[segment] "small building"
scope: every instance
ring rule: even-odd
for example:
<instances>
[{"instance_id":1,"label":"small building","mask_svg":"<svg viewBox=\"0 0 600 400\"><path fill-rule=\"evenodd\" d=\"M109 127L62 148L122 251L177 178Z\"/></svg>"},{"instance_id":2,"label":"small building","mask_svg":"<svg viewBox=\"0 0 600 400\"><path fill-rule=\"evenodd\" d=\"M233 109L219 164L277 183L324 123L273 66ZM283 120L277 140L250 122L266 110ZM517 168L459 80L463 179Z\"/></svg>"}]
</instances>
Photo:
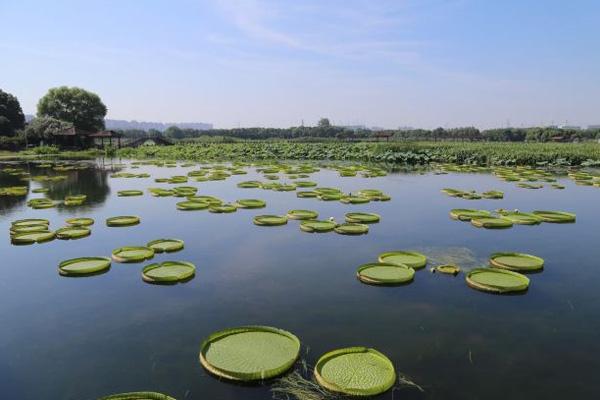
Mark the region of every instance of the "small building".
<instances>
[{"instance_id":1,"label":"small building","mask_svg":"<svg viewBox=\"0 0 600 400\"><path fill-rule=\"evenodd\" d=\"M64 148L86 148L90 146L91 140L89 137L91 133L87 131L73 127L61 131L53 133L51 138L52 144Z\"/></svg>"},{"instance_id":2,"label":"small building","mask_svg":"<svg viewBox=\"0 0 600 400\"><path fill-rule=\"evenodd\" d=\"M373 138L377 141L383 140L388 141L392 138L393 134L393 132L389 131L378 131L380 132L375 132L370 136Z\"/></svg>"},{"instance_id":3,"label":"small building","mask_svg":"<svg viewBox=\"0 0 600 400\"><path fill-rule=\"evenodd\" d=\"M115 139L117 147L120 148L121 146L121 140L122 134L113 130L103 130L105 131L100 131L90 134L89 137L93 142L96 147L100 148L104 148L107 143L111 147L113 144L113 139Z\"/></svg>"}]
</instances>

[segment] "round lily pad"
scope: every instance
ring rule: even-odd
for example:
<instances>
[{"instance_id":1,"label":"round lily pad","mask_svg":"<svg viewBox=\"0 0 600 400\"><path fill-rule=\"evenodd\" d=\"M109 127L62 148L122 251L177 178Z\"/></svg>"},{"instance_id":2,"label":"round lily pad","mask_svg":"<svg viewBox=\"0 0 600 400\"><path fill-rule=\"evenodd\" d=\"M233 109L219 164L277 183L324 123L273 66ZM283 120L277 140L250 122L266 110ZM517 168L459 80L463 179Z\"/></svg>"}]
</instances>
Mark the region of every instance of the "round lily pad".
<instances>
[{"instance_id":1,"label":"round lily pad","mask_svg":"<svg viewBox=\"0 0 600 400\"><path fill-rule=\"evenodd\" d=\"M81 226L90 226L94 224L94 219L90 218L83 217L79 217L77 218L70 218L66 220L66 223L70 225Z\"/></svg>"},{"instance_id":2,"label":"round lily pad","mask_svg":"<svg viewBox=\"0 0 600 400\"><path fill-rule=\"evenodd\" d=\"M513 224L528 225L535 225L541 223L542 219L538 216L532 213L513 211L498 210L498 213L505 219L510 220Z\"/></svg>"},{"instance_id":3,"label":"round lily pad","mask_svg":"<svg viewBox=\"0 0 600 400\"><path fill-rule=\"evenodd\" d=\"M457 219L463 221L469 221L474 218L482 218L491 217L491 213L485 210L469 209L453 209L450 211L450 215L453 219Z\"/></svg>"},{"instance_id":4,"label":"round lily pad","mask_svg":"<svg viewBox=\"0 0 600 400\"><path fill-rule=\"evenodd\" d=\"M245 181L237 184L237 187L242 188L260 188L261 186L261 182L259 181Z\"/></svg>"},{"instance_id":5,"label":"round lily pad","mask_svg":"<svg viewBox=\"0 0 600 400\"><path fill-rule=\"evenodd\" d=\"M262 200L258 199L243 199L236 201L235 205L238 207L242 208L253 209L258 208L262 208L266 206L266 202Z\"/></svg>"},{"instance_id":6,"label":"round lily pad","mask_svg":"<svg viewBox=\"0 0 600 400\"><path fill-rule=\"evenodd\" d=\"M255 225L263 226L275 226L288 224L287 223L288 220L286 216L270 215L261 215L254 217L253 221Z\"/></svg>"},{"instance_id":7,"label":"round lily pad","mask_svg":"<svg viewBox=\"0 0 600 400\"><path fill-rule=\"evenodd\" d=\"M334 229L336 233L340 234L349 235L359 235L368 233L369 229L368 225L364 224L356 223L346 223L338 225Z\"/></svg>"},{"instance_id":8,"label":"round lily pad","mask_svg":"<svg viewBox=\"0 0 600 400\"><path fill-rule=\"evenodd\" d=\"M212 213L232 213L236 211L237 211L237 207L235 205L231 204L223 204L219 205L210 206L208 210Z\"/></svg>"},{"instance_id":9,"label":"round lily pad","mask_svg":"<svg viewBox=\"0 0 600 400\"><path fill-rule=\"evenodd\" d=\"M195 265L189 262L179 261L164 261L166 262L150 264L142 269L142 279L149 283L174 283L188 280L194 276L195 272Z\"/></svg>"},{"instance_id":10,"label":"round lily pad","mask_svg":"<svg viewBox=\"0 0 600 400\"><path fill-rule=\"evenodd\" d=\"M93 274L108 270L110 268L111 262L110 258L104 257L83 257L79 258L76 258L64 261L60 263L58 269L60 274L66 276L77 276Z\"/></svg>"},{"instance_id":11,"label":"round lily pad","mask_svg":"<svg viewBox=\"0 0 600 400\"><path fill-rule=\"evenodd\" d=\"M177 209L187 211L199 210L203 210L209 208L210 204L210 203L206 201L192 200L186 200L188 201L184 201L176 203L176 205Z\"/></svg>"},{"instance_id":12,"label":"round lily pad","mask_svg":"<svg viewBox=\"0 0 600 400\"><path fill-rule=\"evenodd\" d=\"M413 280L415 272L414 269L406 265L386 263L370 263L360 266L357 270L357 278L363 282L370 284L396 284L407 283Z\"/></svg>"},{"instance_id":13,"label":"round lily pad","mask_svg":"<svg viewBox=\"0 0 600 400\"><path fill-rule=\"evenodd\" d=\"M378 214L365 212L353 212L345 214L345 218L346 222L353 223L375 223L380 221L380 217Z\"/></svg>"},{"instance_id":14,"label":"round lily pad","mask_svg":"<svg viewBox=\"0 0 600 400\"><path fill-rule=\"evenodd\" d=\"M486 218L477 218L471 219L471 223L473 226L480 227L488 229L503 229L512 227L513 223L509 219L492 217Z\"/></svg>"},{"instance_id":15,"label":"round lily pad","mask_svg":"<svg viewBox=\"0 0 600 400\"><path fill-rule=\"evenodd\" d=\"M318 383L325 388L334 392L357 396L374 396L387 391L395 384L396 376L393 364L385 355L374 349L363 347L352 347L332 351L325 354L318 360L313 373Z\"/></svg>"},{"instance_id":16,"label":"round lily pad","mask_svg":"<svg viewBox=\"0 0 600 400\"><path fill-rule=\"evenodd\" d=\"M106 225L110 227L119 227L136 225L140 223L140 218L136 216L114 216L116 217L111 217L106 219Z\"/></svg>"},{"instance_id":17,"label":"round lily pad","mask_svg":"<svg viewBox=\"0 0 600 400\"><path fill-rule=\"evenodd\" d=\"M291 219L300 220L309 220L318 218L319 214L315 211L309 210L303 210L299 209L297 210L292 210L288 211L287 216L287 218Z\"/></svg>"},{"instance_id":18,"label":"round lily pad","mask_svg":"<svg viewBox=\"0 0 600 400\"><path fill-rule=\"evenodd\" d=\"M120 197L143 196L143 191L139 190L120 190L122 191L118 191L117 195Z\"/></svg>"},{"instance_id":19,"label":"round lily pad","mask_svg":"<svg viewBox=\"0 0 600 400\"><path fill-rule=\"evenodd\" d=\"M180 250L184 248L184 241L179 239L157 239L147 243L147 247L153 249L155 253L170 252L174 252Z\"/></svg>"},{"instance_id":20,"label":"round lily pad","mask_svg":"<svg viewBox=\"0 0 600 400\"><path fill-rule=\"evenodd\" d=\"M220 331L212 334L202 343L200 353L200 361L203 367L213 374L228 379L239 381L252 381L268 379L281 375L292 367L299 355L300 345L299 339L291 333L280 329L263 326L246 326Z\"/></svg>"},{"instance_id":21,"label":"round lily pad","mask_svg":"<svg viewBox=\"0 0 600 400\"><path fill-rule=\"evenodd\" d=\"M313 191L299 191L295 193L298 198L314 198L319 196L319 194L317 192Z\"/></svg>"},{"instance_id":22,"label":"round lily pad","mask_svg":"<svg viewBox=\"0 0 600 400\"><path fill-rule=\"evenodd\" d=\"M333 231L337 225L335 222L326 220L322 221L316 220L305 220L300 223L300 229L303 231L313 233L321 233Z\"/></svg>"},{"instance_id":23,"label":"round lily pad","mask_svg":"<svg viewBox=\"0 0 600 400\"><path fill-rule=\"evenodd\" d=\"M432 273L433 272L437 272L445 274L454 275L454 276L458 274L460 272L460 268L458 266L451 264L443 264L445 265L441 265L431 268Z\"/></svg>"},{"instance_id":24,"label":"round lily pad","mask_svg":"<svg viewBox=\"0 0 600 400\"><path fill-rule=\"evenodd\" d=\"M124 263L135 262L141 262L153 258L155 252L152 248L141 246L126 246L113 250L112 255L113 260Z\"/></svg>"},{"instance_id":25,"label":"round lily pad","mask_svg":"<svg viewBox=\"0 0 600 400\"><path fill-rule=\"evenodd\" d=\"M541 218L543 222L552 223L571 223L576 221L576 214L572 213L560 211L555 211L539 210L537 211L533 211L533 215L534 214Z\"/></svg>"},{"instance_id":26,"label":"round lily pad","mask_svg":"<svg viewBox=\"0 0 600 400\"><path fill-rule=\"evenodd\" d=\"M544 261L542 258L532 255L521 253L496 253L491 255L490 260L490 264L495 267L506 269L514 271L525 272L538 271L543 269Z\"/></svg>"},{"instance_id":27,"label":"round lily pad","mask_svg":"<svg viewBox=\"0 0 600 400\"><path fill-rule=\"evenodd\" d=\"M90 235L92 231L88 228L83 226L70 226L58 229L55 233L57 239L65 240L82 238Z\"/></svg>"},{"instance_id":28,"label":"round lily pad","mask_svg":"<svg viewBox=\"0 0 600 400\"><path fill-rule=\"evenodd\" d=\"M46 219L42 219L36 218L34 219L24 219L15 221L10 224L14 227L19 227L35 225L49 225L49 221Z\"/></svg>"},{"instance_id":29,"label":"round lily pad","mask_svg":"<svg viewBox=\"0 0 600 400\"><path fill-rule=\"evenodd\" d=\"M475 289L488 292L497 293L503 293L518 292L526 290L529 285L529 279L525 276L516 272L502 269L492 268L478 268L470 271L466 276L466 281L469 286Z\"/></svg>"},{"instance_id":30,"label":"round lily pad","mask_svg":"<svg viewBox=\"0 0 600 400\"><path fill-rule=\"evenodd\" d=\"M50 231L35 231L37 232L32 232L18 233L11 236L11 242L14 244L26 244L41 243L53 240L55 237L55 233Z\"/></svg>"},{"instance_id":31,"label":"round lily pad","mask_svg":"<svg viewBox=\"0 0 600 400\"><path fill-rule=\"evenodd\" d=\"M368 203L370 202L370 198L362 196L344 196L340 198L340 202L347 204L361 204Z\"/></svg>"},{"instance_id":32,"label":"round lily pad","mask_svg":"<svg viewBox=\"0 0 600 400\"><path fill-rule=\"evenodd\" d=\"M49 230L47 225L29 225L25 226L11 226L10 230L10 234L13 235L20 233L37 232L44 232Z\"/></svg>"},{"instance_id":33,"label":"round lily pad","mask_svg":"<svg viewBox=\"0 0 600 400\"><path fill-rule=\"evenodd\" d=\"M103 397L97 400L175 400L174 398L160 393L152 392L129 392L127 393L115 394Z\"/></svg>"},{"instance_id":34,"label":"round lily pad","mask_svg":"<svg viewBox=\"0 0 600 400\"><path fill-rule=\"evenodd\" d=\"M381 253L378 257L378 261L382 263L390 263L395 264L406 265L416 270L425 267L427 260L426 256L420 253L412 251L392 251Z\"/></svg>"}]
</instances>

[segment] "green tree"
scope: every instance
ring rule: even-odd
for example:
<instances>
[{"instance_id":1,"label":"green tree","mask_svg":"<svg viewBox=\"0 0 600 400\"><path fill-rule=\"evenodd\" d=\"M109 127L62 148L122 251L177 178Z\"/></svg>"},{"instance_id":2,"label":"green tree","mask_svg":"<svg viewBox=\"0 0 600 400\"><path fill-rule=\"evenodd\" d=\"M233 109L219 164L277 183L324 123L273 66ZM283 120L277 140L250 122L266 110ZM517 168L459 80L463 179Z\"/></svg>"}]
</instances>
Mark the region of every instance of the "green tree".
<instances>
[{"instance_id":1,"label":"green tree","mask_svg":"<svg viewBox=\"0 0 600 400\"><path fill-rule=\"evenodd\" d=\"M18 100L16 97L0 89L0 136L14 136L15 132L23 128L25 123L25 118Z\"/></svg>"},{"instance_id":2,"label":"green tree","mask_svg":"<svg viewBox=\"0 0 600 400\"><path fill-rule=\"evenodd\" d=\"M331 125L330 120L327 118L321 118L318 123L318 127L325 128L330 127Z\"/></svg>"},{"instance_id":3,"label":"green tree","mask_svg":"<svg viewBox=\"0 0 600 400\"><path fill-rule=\"evenodd\" d=\"M166 129L164 133L167 137L175 139L183 139L185 136L185 131L180 128L176 126L171 126Z\"/></svg>"},{"instance_id":4,"label":"green tree","mask_svg":"<svg viewBox=\"0 0 600 400\"><path fill-rule=\"evenodd\" d=\"M97 94L75 87L61 86L63 87L51 88L46 95L39 100L37 107L37 113L38 117L48 116L63 121L72 123L75 127L83 130L94 131L104 129L104 118L108 110Z\"/></svg>"},{"instance_id":5,"label":"green tree","mask_svg":"<svg viewBox=\"0 0 600 400\"><path fill-rule=\"evenodd\" d=\"M32 120L25 129L24 132L28 141L36 143L43 140L47 141L52 140L53 135L73 127L73 123L62 121L53 117L43 116L42 117L38 117Z\"/></svg>"}]
</instances>

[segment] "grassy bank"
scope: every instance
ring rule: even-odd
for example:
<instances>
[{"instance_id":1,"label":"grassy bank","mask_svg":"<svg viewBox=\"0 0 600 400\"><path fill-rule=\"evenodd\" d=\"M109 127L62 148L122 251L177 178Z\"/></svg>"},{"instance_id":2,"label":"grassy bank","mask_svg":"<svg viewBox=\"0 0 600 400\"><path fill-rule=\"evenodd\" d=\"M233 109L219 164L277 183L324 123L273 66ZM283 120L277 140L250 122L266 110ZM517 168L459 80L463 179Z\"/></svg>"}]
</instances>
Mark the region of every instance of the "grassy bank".
<instances>
[{"instance_id":1,"label":"grassy bank","mask_svg":"<svg viewBox=\"0 0 600 400\"><path fill-rule=\"evenodd\" d=\"M383 143L356 143L336 142L312 143L251 141L242 143L210 143L167 146L153 146L121 149L117 153L123 157L140 159L151 158L201 161L226 160L344 160L366 162L381 162L403 164L424 164L435 162L463 163L485 165L600 165L600 144L592 142L578 144L564 143L507 143L475 142L405 142Z\"/></svg>"}]
</instances>

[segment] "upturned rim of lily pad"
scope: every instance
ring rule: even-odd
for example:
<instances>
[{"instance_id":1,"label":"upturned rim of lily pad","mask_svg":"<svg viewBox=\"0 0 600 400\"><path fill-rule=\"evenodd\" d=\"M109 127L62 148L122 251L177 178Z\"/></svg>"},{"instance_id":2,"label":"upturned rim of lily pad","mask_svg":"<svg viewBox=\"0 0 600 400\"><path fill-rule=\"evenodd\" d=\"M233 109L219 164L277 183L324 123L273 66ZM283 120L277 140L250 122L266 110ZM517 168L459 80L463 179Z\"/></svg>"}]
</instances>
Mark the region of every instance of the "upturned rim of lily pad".
<instances>
[{"instance_id":1,"label":"upturned rim of lily pad","mask_svg":"<svg viewBox=\"0 0 600 400\"><path fill-rule=\"evenodd\" d=\"M125 246L112 250L112 260L122 263L132 263L141 262L150 259L154 257L155 253L154 249L144 246ZM139 253L135 255L126 256L120 253L128 252L129 251L135 251Z\"/></svg>"},{"instance_id":2,"label":"upturned rim of lily pad","mask_svg":"<svg viewBox=\"0 0 600 400\"><path fill-rule=\"evenodd\" d=\"M394 250L396 251L391 251L380 253L378 257L378 261L382 263L403 264L408 266L416 270L420 269L425 267L427 263L427 257L423 254L419 252L414 251L402 250ZM388 260L393 257L398 257L409 258L409 260L394 262Z\"/></svg>"},{"instance_id":3,"label":"upturned rim of lily pad","mask_svg":"<svg viewBox=\"0 0 600 400\"><path fill-rule=\"evenodd\" d=\"M168 238L162 238L150 241L145 246L153 249L155 253L161 253L166 252L168 253L178 251L184 248L184 241L180 239Z\"/></svg>"},{"instance_id":4,"label":"upturned rim of lily pad","mask_svg":"<svg viewBox=\"0 0 600 400\"><path fill-rule=\"evenodd\" d=\"M356 274L357 278L362 282L375 285L395 285L408 283L414 281L415 270L412 268L404 264L399 264L376 262L364 264L358 267ZM390 270L393 269L397 272L403 272L400 276L394 278L390 278L383 276L369 275L367 272L374 269L386 269Z\"/></svg>"},{"instance_id":5,"label":"upturned rim of lily pad","mask_svg":"<svg viewBox=\"0 0 600 400\"><path fill-rule=\"evenodd\" d=\"M120 216L110 217L106 219L106 225L110 227L123 227L136 225L140 223L141 221L140 217L131 215L124 215Z\"/></svg>"},{"instance_id":6,"label":"upturned rim of lily pad","mask_svg":"<svg viewBox=\"0 0 600 400\"><path fill-rule=\"evenodd\" d=\"M98 400L177 400L170 396L163 394L155 392L149 392L145 391L143 392L130 392L115 394L99 398Z\"/></svg>"},{"instance_id":7,"label":"upturned rim of lily pad","mask_svg":"<svg viewBox=\"0 0 600 400\"><path fill-rule=\"evenodd\" d=\"M499 294L518 292L522 292L528 289L530 280L526 276L517 272L498 268L476 268L467 273L465 278L469 287L482 291ZM514 278L515 283L510 285L505 283L499 282L494 283L486 282L482 282L481 277L485 274L495 274L499 277L504 273L504 277L509 276Z\"/></svg>"},{"instance_id":8,"label":"upturned rim of lily pad","mask_svg":"<svg viewBox=\"0 0 600 400\"><path fill-rule=\"evenodd\" d=\"M193 263L185 261L164 261L164 262L149 264L143 268L141 274L144 281L148 283L174 283L187 281L194 277L196 268ZM176 274L157 276L153 276L149 273L158 269L168 269L174 267L185 267L186 271L180 271Z\"/></svg>"},{"instance_id":9,"label":"upturned rim of lily pad","mask_svg":"<svg viewBox=\"0 0 600 400\"><path fill-rule=\"evenodd\" d=\"M345 214L345 221L351 223L361 223L366 224L371 223L375 223L379 222L381 218L379 214L367 212L351 212Z\"/></svg>"},{"instance_id":10,"label":"upturned rim of lily pad","mask_svg":"<svg viewBox=\"0 0 600 400\"><path fill-rule=\"evenodd\" d=\"M110 268L111 264L111 259L107 257L80 257L63 261L58 265L59 274L65 276L83 276L95 274L106 271ZM70 270L68 269L71 265L88 261L97 261L96 265L85 268Z\"/></svg>"},{"instance_id":11,"label":"upturned rim of lily pad","mask_svg":"<svg viewBox=\"0 0 600 400\"><path fill-rule=\"evenodd\" d=\"M344 223L342 224L338 224L334 229L335 233L346 235L361 235L369 233L369 226L365 224L361 223Z\"/></svg>"},{"instance_id":12,"label":"upturned rim of lily pad","mask_svg":"<svg viewBox=\"0 0 600 400\"><path fill-rule=\"evenodd\" d=\"M312 210L302 209L295 209L293 210L289 210L286 215L288 219L301 220L313 220L318 218L319 214L318 212Z\"/></svg>"},{"instance_id":13,"label":"upturned rim of lily pad","mask_svg":"<svg viewBox=\"0 0 600 400\"><path fill-rule=\"evenodd\" d=\"M334 230L337 225L335 222L327 220L303 220L299 226L302 231L312 233L321 233L330 232Z\"/></svg>"},{"instance_id":14,"label":"upturned rim of lily pad","mask_svg":"<svg viewBox=\"0 0 600 400\"><path fill-rule=\"evenodd\" d=\"M93 225L95 221L94 220L93 218L85 217L75 217L73 218L67 218L65 222L70 225L75 226L89 226Z\"/></svg>"},{"instance_id":15,"label":"upturned rim of lily pad","mask_svg":"<svg viewBox=\"0 0 600 400\"><path fill-rule=\"evenodd\" d=\"M277 226L284 225L288 223L288 219L286 216L274 215L258 215L253 218L253 224L260 226Z\"/></svg>"},{"instance_id":16,"label":"upturned rim of lily pad","mask_svg":"<svg viewBox=\"0 0 600 400\"><path fill-rule=\"evenodd\" d=\"M59 228L55 232L57 239L64 240L70 240L82 238L86 237L91 235L91 230L85 226L75 225Z\"/></svg>"},{"instance_id":17,"label":"upturned rim of lily pad","mask_svg":"<svg viewBox=\"0 0 600 400\"><path fill-rule=\"evenodd\" d=\"M491 255L489 262L494 267L520 272L533 272L542 270L544 266L544 259L534 255L524 253L510 252L499 252ZM515 259L520 259L523 261L529 261L524 263L515 262Z\"/></svg>"}]
</instances>

